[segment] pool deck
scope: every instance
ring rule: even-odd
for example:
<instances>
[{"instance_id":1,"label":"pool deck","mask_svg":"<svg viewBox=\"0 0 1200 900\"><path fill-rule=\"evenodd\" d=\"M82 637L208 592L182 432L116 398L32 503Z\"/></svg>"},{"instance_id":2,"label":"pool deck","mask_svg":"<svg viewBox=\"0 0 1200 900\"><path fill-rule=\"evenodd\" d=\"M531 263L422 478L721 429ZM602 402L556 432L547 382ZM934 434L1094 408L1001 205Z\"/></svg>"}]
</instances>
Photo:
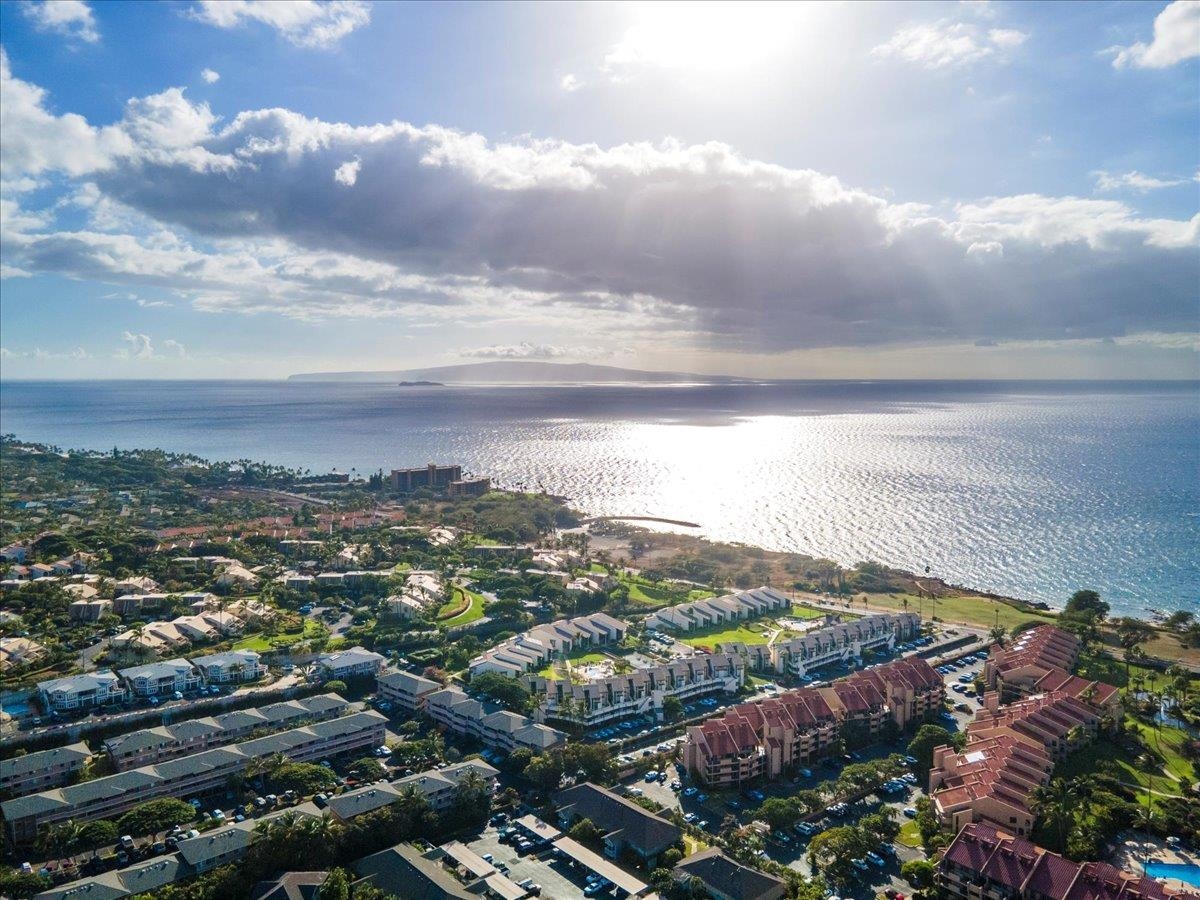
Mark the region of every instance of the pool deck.
<instances>
[{"instance_id":1,"label":"pool deck","mask_svg":"<svg viewBox=\"0 0 1200 900\"><path fill-rule=\"evenodd\" d=\"M1110 862L1117 867L1136 873L1143 873L1143 862L1155 862L1190 865L1200 865L1200 854L1194 853L1185 848L1179 848L1168 845L1164 839L1143 832L1125 831L1119 837L1118 846ZM1157 878L1169 887L1194 892L1195 886L1174 878ZM1129 846L1130 842L1137 846Z\"/></svg>"}]
</instances>

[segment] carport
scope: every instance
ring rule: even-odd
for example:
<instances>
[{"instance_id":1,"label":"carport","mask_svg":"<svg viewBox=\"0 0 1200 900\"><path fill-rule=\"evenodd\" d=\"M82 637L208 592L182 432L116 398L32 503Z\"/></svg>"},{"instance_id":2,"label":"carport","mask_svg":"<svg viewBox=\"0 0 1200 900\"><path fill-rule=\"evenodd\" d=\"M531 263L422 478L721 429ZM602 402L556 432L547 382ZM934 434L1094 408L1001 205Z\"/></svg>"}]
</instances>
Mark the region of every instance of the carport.
<instances>
[{"instance_id":1,"label":"carport","mask_svg":"<svg viewBox=\"0 0 1200 900\"><path fill-rule=\"evenodd\" d=\"M580 863L600 876L608 880L631 896L639 896L648 889L648 885L605 858L595 853L573 839L563 836L554 841L553 845L564 853L568 857Z\"/></svg>"}]
</instances>

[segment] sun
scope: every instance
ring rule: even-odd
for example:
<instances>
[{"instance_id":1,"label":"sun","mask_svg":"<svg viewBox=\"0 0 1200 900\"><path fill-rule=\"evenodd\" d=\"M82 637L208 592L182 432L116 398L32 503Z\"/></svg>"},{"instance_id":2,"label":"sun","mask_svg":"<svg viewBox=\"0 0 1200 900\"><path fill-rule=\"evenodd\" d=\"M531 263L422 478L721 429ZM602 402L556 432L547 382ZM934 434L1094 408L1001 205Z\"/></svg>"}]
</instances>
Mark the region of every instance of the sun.
<instances>
[{"instance_id":1,"label":"sun","mask_svg":"<svg viewBox=\"0 0 1200 900\"><path fill-rule=\"evenodd\" d=\"M815 4L796 4L780 2L650 2L636 4L633 23L606 57L606 67L620 69L643 65L674 69L723 70L749 66L775 55L806 25Z\"/></svg>"}]
</instances>

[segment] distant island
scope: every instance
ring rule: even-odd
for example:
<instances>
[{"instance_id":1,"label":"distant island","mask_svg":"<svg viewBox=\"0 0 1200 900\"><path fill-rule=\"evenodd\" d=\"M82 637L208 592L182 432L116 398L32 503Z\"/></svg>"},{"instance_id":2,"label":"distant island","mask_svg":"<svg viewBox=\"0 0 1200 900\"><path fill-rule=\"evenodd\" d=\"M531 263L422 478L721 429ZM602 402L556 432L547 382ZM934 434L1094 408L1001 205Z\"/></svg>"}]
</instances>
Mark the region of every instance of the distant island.
<instances>
[{"instance_id":1,"label":"distant island","mask_svg":"<svg viewBox=\"0 0 1200 900\"><path fill-rule=\"evenodd\" d=\"M605 383L691 383L714 384L750 383L754 380L719 375L639 370L583 363L558 363L534 361L497 361L394 371L364 371L305 373L289 375L288 381L385 383L398 382L403 386L417 386L455 384L582 384Z\"/></svg>"},{"instance_id":2,"label":"distant island","mask_svg":"<svg viewBox=\"0 0 1200 900\"><path fill-rule=\"evenodd\" d=\"M443 383L434 381L400 381L397 386L404 387L424 387L435 386L440 387L445 386Z\"/></svg>"}]
</instances>

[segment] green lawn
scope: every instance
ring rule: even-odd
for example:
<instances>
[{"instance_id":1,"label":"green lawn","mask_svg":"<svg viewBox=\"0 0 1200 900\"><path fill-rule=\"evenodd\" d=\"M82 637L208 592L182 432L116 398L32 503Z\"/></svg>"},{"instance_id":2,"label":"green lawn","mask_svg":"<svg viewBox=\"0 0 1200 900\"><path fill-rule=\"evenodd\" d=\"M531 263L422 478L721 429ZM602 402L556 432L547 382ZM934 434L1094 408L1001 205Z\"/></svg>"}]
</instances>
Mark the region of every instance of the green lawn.
<instances>
[{"instance_id":1,"label":"green lawn","mask_svg":"<svg viewBox=\"0 0 1200 900\"><path fill-rule=\"evenodd\" d=\"M312 619L305 619L302 631L295 633L281 633L270 637L262 633L251 635L236 642L232 648L236 650L249 650L257 652L266 652L272 649L283 647L305 640L312 640L327 635L327 629L317 621Z\"/></svg>"},{"instance_id":2,"label":"green lawn","mask_svg":"<svg viewBox=\"0 0 1200 900\"><path fill-rule=\"evenodd\" d=\"M794 618L803 619L812 619L821 617L827 614L827 611L814 608L810 606L798 604L793 604L790 611L789 615Z\"/></svg>"},{"instance_id":3,"label":"green lawn","mask_svg":"<svg viewBox=\"0 0 1200 900\"><path fill-rule=\"evenodd\" d=\"M1036 611L1024 611L1005 603L981 597L956 597L940 598L935 602L929 599L906 594L868 594L869 603L873 606L921 613L923 619L930 619L935 616L945 622L977 625L990 627L998 623L1007 630L1025 622L1048 623L1054 624L1056 616ZM849 609L854 610L854 603Z\"/></svg>"},{"instance_id":4,"label":"green lawn","mask_svg":"<svg viewBox=\"0 0 1200 900\"><path fill-rule=\"evenodd\" d=\"M454 627L471 623L483 617L486 599L481 595L455 586L454 590L456 598L452 603L456 605L461 602L461 595L464 594L470 597L470 604L467 609L458 615L437 623L443 627Z\"/></svg>"},{"instance_id":5,"label":"green lawn","mask_svg":"<svg viewBox=\"0 0 1200 900\"><path fill-rule=\"evenodd\" d=\"M576 666L602 662L609 658L602 653L577 651L568 657L571 663ZM536 673L540 676L556 680L562 677L557 667L561 661L557 660Z\"/></svg>"},{"instance_id":6,"label":"green lawn","mask_svg":"<svg viewBox=\"0 0 1200 900\"><path fill-rule=\"evenodd\" d=\"M910 847L917 848L921 846L920 830L915 820L906 820L902 826L898 835L898 841Z\"/></svg>"},{"instance_id":7,"label":"green lawn","mask_svg":"<svg viewBox=\"0 0 1200 900\"><path fill-rule=\"evenodd\" d=\"M680 642L693 646L708 646L713 647L722 642L740 642L750 645L767 643L766 625L761 622L740 623L733 627L724 625L693 631L679 637Z\"/></svg>"},{"instance_id":8,"label":"green lawn","mask_svg":"<svg viewBox=\"0 0 1200 900\"><path fill-rule=\"evenodd\" d=\"M1173 679L1163 673L1147 667L1131 664L1127 667L1124 662L1105 655L1094 653L1082 654L1076 669L1076 673L1091 680L1099 680L1119 687L1123 687L1140 677L1142 690L1159 692L1173 683Z\"/></svg>"},{"instance_id":9,"label":"green lawn","mask_svg":"<svg viewBox=\"0 0 1200 900\"><path fill-rule=\"evenodd\" d=\"M1181 785L1195 781L1197 774L1191 762L1181 755L1181 749L1187 739L1186 733L1179 729L1161 726L1157 730L1139 722L1131 716L1127 716L1125 722L1127 731L1136 726L1141 729L1143 749L1134 750L1122 742L1100 738L1072 754L1055 768L1055 776L1064 778L1081 777L1086 778L1098 771L1108 772L1125 784L1151 790L1158 794L1178 796L1182 793ZM1144 753L1152 758L1152 765L1139 765L1138 759Z\"/></svg>"}]
</instances>

